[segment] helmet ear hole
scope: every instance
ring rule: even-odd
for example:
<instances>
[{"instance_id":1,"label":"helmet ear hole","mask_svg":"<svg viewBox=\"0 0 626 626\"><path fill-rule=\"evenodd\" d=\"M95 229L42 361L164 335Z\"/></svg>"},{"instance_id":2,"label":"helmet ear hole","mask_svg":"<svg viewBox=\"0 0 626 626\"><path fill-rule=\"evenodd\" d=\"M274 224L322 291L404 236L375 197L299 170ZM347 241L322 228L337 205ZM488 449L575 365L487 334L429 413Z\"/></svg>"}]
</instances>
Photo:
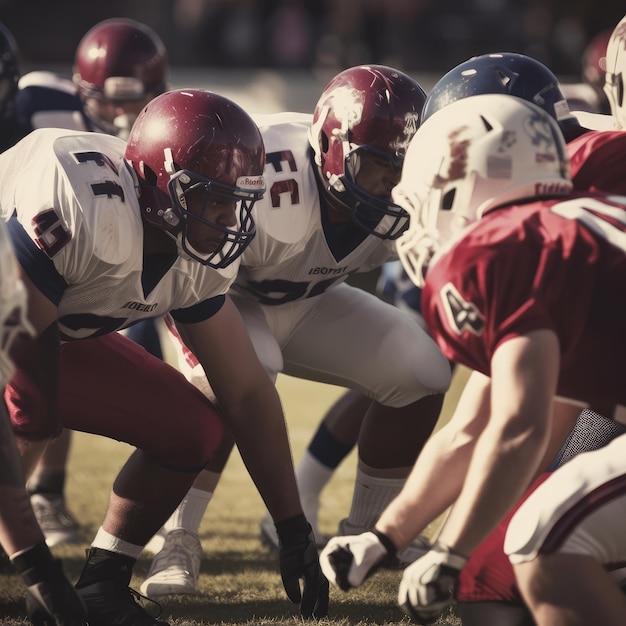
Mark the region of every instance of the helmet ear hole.
<instances>
[{"instance_id":1,"label":"helmet ear hole","mask_svg":"<svg viewBox=\"0 0 626 626\"><path fill-rule=\"evenodd\" d=\"M621 73L616 76L617 102L620 107L624 106L624 86L623 77Z\"/></svg>"},{"instance_id":2,"label":"helmet ear hole","mask_svg":"<svg viewBox=\"0 0 626 626\"><path fill-rule=\"evenodd\" d=\"M327 153L329 148L329 139L327 135L323 130L320 134L320 140L321 150L323 154Z\"/></svg>"},{"instance_id":3,"label":"helmet ear hole","mask_svg":"<svg viewBox=\"0 0 626 626\"><path fill-rule=\"evenodd\" d=\"M151 186L157 186L158 180L158 176L154 170L144 163L142 163L142 170L144 178L147 184Z\"/></svg>"},{"instance_id":4,"label":"helmet ear hole","mask_svg":"<svg viewBox=\"0 0 626 626\"><path fill-rule=\"evenodd\" d=\"M454 203L454 199L456 194L456 187L446 192L443 197L442 200L441 210L448 211L452 209Z\"/></svg>"}]
</instances>

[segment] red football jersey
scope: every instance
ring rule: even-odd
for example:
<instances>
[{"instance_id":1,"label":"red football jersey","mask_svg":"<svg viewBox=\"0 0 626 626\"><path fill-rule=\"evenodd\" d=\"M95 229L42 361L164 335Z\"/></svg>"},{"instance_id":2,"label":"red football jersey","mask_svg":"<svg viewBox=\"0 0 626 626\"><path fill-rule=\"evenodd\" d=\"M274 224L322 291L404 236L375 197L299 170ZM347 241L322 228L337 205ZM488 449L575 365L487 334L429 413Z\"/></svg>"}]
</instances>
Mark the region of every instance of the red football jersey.
<instances>
[{"instance_id":1,"label":"red football jersey","mask_svg":"<svg viewBox=\"0 0 626 626\"><path fill-rule=\"evenodd\" d=\"M508 339L539 329L550 329L558 335L561 349L561 366L557 394L582 401L601 413L613 417L616 404L626 406L626 386L624 376L626 351L626 206L609 201L605 195L574 194L566 199L553 199L497 209L481 218L429 268L422 298L422 313L445 357L490 376L490 361L497 347Z\"/></svg>"},{"instance_id":2,"label":"red football jersey","mask_svg":"<svg viewBox=\"0 0 626 626\"><path fill-rule=\"evenodd\" d=\"M569 142L566 149L570 160L571 175L575 190L602 191L615 194L626 195L626 176L624 170L624 166L626 151L626 131L617 130L613 131L590 131Z\"/></svg>"}]
</instances>

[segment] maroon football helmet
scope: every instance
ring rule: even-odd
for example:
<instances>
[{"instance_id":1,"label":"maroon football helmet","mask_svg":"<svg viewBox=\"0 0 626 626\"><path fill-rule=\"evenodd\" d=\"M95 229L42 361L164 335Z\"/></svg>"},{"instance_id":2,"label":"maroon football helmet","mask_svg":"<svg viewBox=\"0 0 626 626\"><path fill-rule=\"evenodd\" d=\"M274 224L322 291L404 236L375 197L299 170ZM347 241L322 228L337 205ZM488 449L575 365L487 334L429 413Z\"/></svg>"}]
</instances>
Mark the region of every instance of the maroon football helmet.
<instances>
[{"instance_id":1,"label":"maroon football helmet","mask_svg":"<svg viewBox=\"0 0 626 626\"><path fill-rule=\"evenodd\" d=\"M582 76L585 82L592 86L601 95L605 81L606 67L606 55L608 43L613 29L609 29L601 32L591 39L583 53L581 62L582 66Z\"/></svg>"},{"instance_id":2,"label":"maroon football helmet","mask_svg":"<svg viewBox=\"0 0 626 626\"><path fill-rule=\"evenodd\" d=\"M265 189L263 177L265 154L261 133L251 117L234 102L218 94L198 89L182 89L164 93L151 101L137 117L130 134L125 152L125 160L138 177L142 215L145 221L167 232L177 241L180 253L214 268L225 268L240 255L255 235L255 225L251 213L254 203L263 196ZM187 240L187 226L193 218L221 232L223 236L220 248L208 255L196 251ZM235 228L224 227L203 217L204 209L210 202L221 199L239 201L238 224ZM202 211L187 210L189 193L197 194L199 189L204 191Z\"/></svg>"},{"instance_id":3,"label":"maroon football helmet","mask_svg":"<svg viewBox=\"0 0 626 626\"><path fill-rule=\"evenodd\" d=\"M382 198L369 193L356 183L361 157L365 152L383 158L399 170L402 166L407 145L417 130L420 114L426 98L425 92L416 81L400 71L382 65L364 65L345 70L332 79L323 91L315 109L309 138L326 191L350 210L353 221L369 233L385 239L396 239L407 226L407 213L388 198ZM392 217L384 227L378 226L387 215Z\"/></svg>"},{"instance_id":4,"label":"maroon football helmet","mask_svg":"<svg viewBox=\"0 0 626 626\"><path fill-rule=\"evenodd\" d=\"M152 98L166 91L168 61L165 46L157 34L144 24L130 19L116 19L104 20L91 28L80 41L75 56L73 81L77 84L81 98L85 101L91 99L116 104L139 102L140 107ZM115 124L98 112L97 107L86 107L86 113L102 131L112 134L118 134ZM129 130L136 116L136 112L132 116L131 124L127 124Z\"/></svg>"}]
</instances>

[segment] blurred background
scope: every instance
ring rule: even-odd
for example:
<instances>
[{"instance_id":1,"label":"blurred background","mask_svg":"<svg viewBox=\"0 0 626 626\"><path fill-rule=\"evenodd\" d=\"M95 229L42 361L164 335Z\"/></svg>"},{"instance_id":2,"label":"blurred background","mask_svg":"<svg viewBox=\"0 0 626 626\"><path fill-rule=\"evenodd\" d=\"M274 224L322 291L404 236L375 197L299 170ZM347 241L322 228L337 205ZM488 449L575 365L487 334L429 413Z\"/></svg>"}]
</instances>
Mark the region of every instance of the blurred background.
<instances>
[{"instance_id":1,"label":"blurred background","mask_svg":"<svg viewBox=\"0 0 626 626\"><path fill-rule=\"evenodd\" d=\"M542 61L564 80L576 81L580 76L582 51L594 35L617 24L626 12L624 0L373 0L108 0L102 3L91 0L0 0L0 20L12 31L20 47L23 70L51 68L70 77L74 52L82 35L94 24L109 17L130 17L146 23L160 35L169 51L172 86L233 87L245 83L250 93L243 98L257 111L279 108L310 111L328 78L347 66L365 63L384 63L418 76L425 89L451 67L474 55L502 50L525 53ZM261 101L257 87L269 101Z\"/></svg>"}]
</instances>

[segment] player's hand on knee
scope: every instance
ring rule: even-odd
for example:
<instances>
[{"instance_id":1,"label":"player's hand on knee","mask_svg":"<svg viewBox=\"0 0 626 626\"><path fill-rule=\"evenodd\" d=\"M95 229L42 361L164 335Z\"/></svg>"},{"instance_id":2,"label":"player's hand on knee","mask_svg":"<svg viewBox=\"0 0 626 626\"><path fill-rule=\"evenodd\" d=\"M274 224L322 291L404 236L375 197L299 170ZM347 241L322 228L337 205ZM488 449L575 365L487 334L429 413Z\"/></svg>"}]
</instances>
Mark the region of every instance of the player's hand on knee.
<instances>
[{"instance_id":1,"label":"player's hand on knee","mask_svg":"<svg viewBox=\"0 0 626 626\"><path fill-rule=\"evenodd\" d=\"M320 562L323 572L330 582L344 591L360 586L387 558L393 558L396 552L396 548L388 537L377 530L358 535L340 536L330 539L320 556Z\"/></svg>"},{"instance_id":2,"label":"player's hand on knee","mask_svg":"<svg viewBox=\"0 0 626 626\"><path fill-rule=\"evenodd\" d=\"M446 546L436 542L427 553L409 566L404 571L399 590L398 601L399 606L411 619L419 624L431 624L451 605L454 589L460 573L467 562L466 558L453 552Z\"/></svg>"},{"instance_id":3,"label":"player's hand on knee","mask_svg":"<svg viewBox=\"0 0 626 626\"><path fill-rule=\"evenodd\" d=\"M300 606L300 612L303 617L321 618L326 616L328 610L329 584L321 570L313 532L303 514L275 524L280 544L279 552L280 570L284 588L290 600ZM303 583L302 589L300 585L301 579Z\"/></svg>"}]
</instances>

